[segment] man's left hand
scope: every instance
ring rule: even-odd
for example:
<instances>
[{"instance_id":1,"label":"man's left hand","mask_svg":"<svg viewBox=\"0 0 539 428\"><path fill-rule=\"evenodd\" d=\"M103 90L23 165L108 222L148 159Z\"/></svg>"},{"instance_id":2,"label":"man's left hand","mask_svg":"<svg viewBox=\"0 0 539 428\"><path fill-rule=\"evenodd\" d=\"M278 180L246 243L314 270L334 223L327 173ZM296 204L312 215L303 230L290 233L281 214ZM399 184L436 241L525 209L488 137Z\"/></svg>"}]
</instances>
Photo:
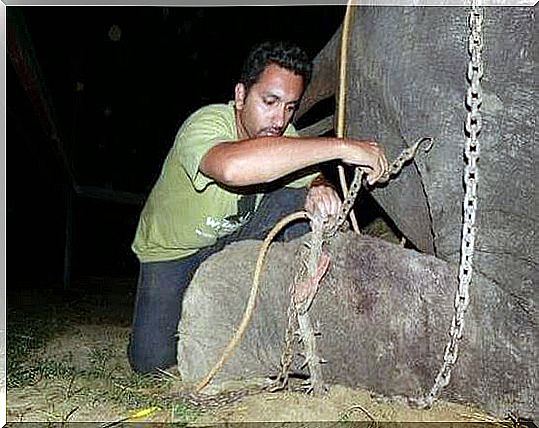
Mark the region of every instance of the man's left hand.
<instances>
[{"instance_id":1,"label":"man's left hand","mask_svg":"<svg viewBox=\"0 0 539 428\"><path fill-rule=\"evenodd\" d=\"M336 218L341 206L341 200L337 192L332 186L325 184L318 184L310 188L307 194L305 204L305 210L313 216L317 216L322 219L326 219L331 216L331 217Z\"/></svg>"}]
</instances>

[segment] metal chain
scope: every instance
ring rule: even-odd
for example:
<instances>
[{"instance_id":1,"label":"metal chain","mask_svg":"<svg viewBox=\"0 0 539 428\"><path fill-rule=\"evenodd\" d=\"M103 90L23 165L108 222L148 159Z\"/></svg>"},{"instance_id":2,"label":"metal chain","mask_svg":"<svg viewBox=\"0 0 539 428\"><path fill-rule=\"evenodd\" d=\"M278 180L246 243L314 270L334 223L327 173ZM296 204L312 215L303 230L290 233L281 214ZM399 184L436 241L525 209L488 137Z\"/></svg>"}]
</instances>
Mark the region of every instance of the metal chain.
<instances>
[{"instance_id":1,"label":"metal chain","mask_svg":"<svg viewBox=\"0 0 539 428\"><path fill-rule=\"evenodd\" d=\"M324 237L328 239L334 235L343 225L347 218L355 202L357 196L361 188L363 174L360 168L356 167L354 170L354 176L348 192L342 204L341 203L341 208L337 216L333 225L327 227L324 233Z\"/></svg>"},{"instance_id":2,"label":"metal chain","mask_svg":"<svg viewBox=\"0 0 539 428\"><path fill-rule=\"evenodd\" d=\"M362 180L363 174L360 168L356 166L354 173L354 177L350 186L350 188L341 206L341 208L332 226L328 226L324 233L324 238L327 239L331 238L341 228L354 204L362 184ZM431 143L425 148L425 152L431 149L432 143L432 138L428 137L421 137L410 147L403 150L397 158L392 163L389 170L376 182L382 184L388 181L393 176L398 174L402 169L405 163L413 159L419 146L425 141L429 141Z\"/></svg>"},{"instance_id":3,"label":"metal chain","mask_svg":"<svg viewBox=\"0 0 539 428\"><path fill-rule=\"evenodd\" d=\"M287 311L287 326L285 332L284 346L283 347L280 359L280 371L273 383L268 389L271 392L282 390L287 386L289 375L291 364L292 366L294 347L294 329L297 324L297 313L294 301L294 291L296 280L294 280L289 286L290 298L289 305ZM296 277L301 274L297 272Z\"/></svg>"},{"instance_id":4,"label":"metal chain","mask_svg":"<svg viewBox=\"0 0 539 428\"><path fill-rule=\"evenodd\" d=\"M308 365L310 376L306 386L306 392L312 391L317 395L323 392L325 389L322 373L322 360L317 353L315 331L308 312L311 304L317 293L317 288L309 296L306 301L296 306L298 324L302 342L305 361L303 366ZM306 261L308 274L311 278L315 276L315 273L323 252L323 247L326 241L324 238L324 231L327 226L326 222L317 216L313 216L310 218L312 231L309 252L309 257Z\"/></svg>"},{"instance_id":5,"label":"metal chain","mask_svg":"<svg viewBox=\"0 0 539 428\"><path fill-rule=\"evenodd\" d=\"M307 312L314 298L314 294L308 297L307 301L298 305L294 300L296 292L296 286L314 275L322 252L322 248L325 241L323 237L324 223L322 219L317 217L310 217L312 233L310 242L301 247L296 259L302 260L290 287L290 300L287 312L287 327L285 331L285 341L280 360L280 371L270 390L273 391L284 389L287 385L289 371L292 364L294 352L294 325L298 327L296 335L303 346L303 355L305 359L303 366L308 365L310 374L309 381L304 382L304 390L308 392L313 391L318 394L323 390L324 384L321 373L320 360L316 352L315 332Z\"/></svg>"},{"instance_id":6,"label":"metal chain","mask_svg":"<svg viewBox=\"0 0 539 428\"><path fill-rule=\"evenodd\" d=\"M410 147L403 150L399 156L394 160L389 169L376 183L382 184L389 181L390 177L398 174L402 169L405 163L413 159L414 158L418 148L423 142L430 141L429 145L425 149L425 151L428 152L432 146L433 142L432 137L421 137Z\"/></svg>"},{"instance_id":7,"label":"metal chain","mask_svg":"<svg viewBox=\"0 0 539 428\"><path fill-rule=\"evenodd\" d=\"M217 409L233 405L246 398L256 395L262 394L266 392L274 392L284 388L276 388L277 381L269 382L265 379L261 379L258 384L245 386L240 389L231 389L213 393L199 393L188 390L173 391L168 398L182 401L188 406L202 410ZM293 392L303 392L305 389L303 385L293 385L288 388Z\"/></svg>"},{"instance_id":8,"label":"metal chain","mask_svg":"<svg viewBox=\"0 0 539 428\"><path fill-rule=\"evenodd\" d=\"M354 177L347 195L335 220L332 224L319 218L311 218L311 227L313 231L311 242L304 245L309 249L308 253L304 248L297 258L303 261L299 263L299 268L291 285L290 290L291 298L287 313L287 326L285 332L285 339L280 361L280 371L270 390L274 391L283 389L286 387L294 350L293 331L299 316L305 316L314 295L303 309L296 308L293 298L295 290L295 285L305 280L307 275L312 276L317 265L323 245L342 227L356 199L362 184L362 169L355 167ZM319 367L320 359L316 356L314 338L308 331L299 331L302 335L301 339L304 343L305 357L312 374L316 376L310 386L318 390L324 386ZM412 146L402 151L391 165L388 171L379 179L377 183L385 183L393 176L398 174L402 169L405 163L413 159L421 143L427 141L431 142L425 151L429 151L433 140L429 137L421 137ZM307 349L312 348L310 353Z\"/></svg>"},{"instance_id":9,"label":"metal chain","mask_svg":"<svg viewBox=\"0 0 539 428\"><path fill-rule=\"evenodd\" d=\"M482 120L479 110L482 100L480 81L483 74L482 52L483 46L482 26L483 20L483 10L478 4L478 0L473 0L469 16L470 35L468 42L468 48L471 58L469 62L467 76L470 83L466 97L466 103L469 108L465 124L465 128L468 135L466 139L464 154L467 161L464 170L465 193L463 205L464 216L463 221L460 264L459 271L459 284L454 301L455 309L449 334L450 338L445 349L444 360L430 393L423 398L410 400L411 404L422 408L431 407L441 390L449 383L452 369L457 359L458 353L458 343L462 336L464 324L464 315L469 303L469 288L472 275L474 247L476 229L475 224L477 205L477 191L478 171L477 162L479 155L479 147L478 136L482 127Z\"/></svg>"}]
</instances>

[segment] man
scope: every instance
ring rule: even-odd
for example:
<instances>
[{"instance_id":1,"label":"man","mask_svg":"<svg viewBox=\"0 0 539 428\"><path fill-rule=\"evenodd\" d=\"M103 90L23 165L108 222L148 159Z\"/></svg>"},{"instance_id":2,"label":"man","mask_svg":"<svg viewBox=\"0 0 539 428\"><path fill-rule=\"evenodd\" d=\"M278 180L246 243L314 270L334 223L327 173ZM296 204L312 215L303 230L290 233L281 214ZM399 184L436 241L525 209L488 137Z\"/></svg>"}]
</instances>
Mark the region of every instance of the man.
<instances>
[{"instance_id":1,"label":"man","mask_svg":"<svg viewBox=\"0 0 539 428\"><path fill-rule=\"evenodd\" d=\"M266 42L253 49L245 62L239 84L235 85L234 102L203 107L194 113L184 122L166 159L159 178L151 192L141 215L133 245L133 249L141 263L129 352L130 363L135 371L146 373L176 365L177 327L180 317L183 294L196 269L204 259L230 241L253 236L243 232L247 229L270 229L276 221L268 225L268 216L256 216L261 210L279 215L302 208L289 197L293 193L273 192L264 197L259 188L289 178L292 174L322 162L338 159L349 164L361 166L371 184L380 178L388 166L382 150L375 142L333 138L299 138L291 122L311 74L312 66L305 53L298 47L284 42L272 43ZM336 215L340 206L340 200L333 187L320 180L315 180L304 199L305 210L321 216ZM311 175L288 183L290 187L303 187L313 182Z\"/></svg>"}]
</instances>

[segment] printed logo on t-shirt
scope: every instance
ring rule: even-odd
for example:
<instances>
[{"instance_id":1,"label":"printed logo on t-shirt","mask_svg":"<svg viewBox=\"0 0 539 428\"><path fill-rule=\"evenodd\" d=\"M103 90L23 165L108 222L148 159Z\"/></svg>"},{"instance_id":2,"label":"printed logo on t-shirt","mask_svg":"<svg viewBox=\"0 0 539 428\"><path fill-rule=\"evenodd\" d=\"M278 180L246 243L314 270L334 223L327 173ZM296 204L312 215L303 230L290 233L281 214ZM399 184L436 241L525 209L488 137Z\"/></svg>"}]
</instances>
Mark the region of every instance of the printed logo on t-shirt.
<instances>
[{"instance_id":1,"label":"printed logo on t-shirt","mask_svg":"<svg viewBox=\"0 0 539 428\"><path fill-rule=\"evenodd\" d=\"M220 238L228 235L236 231L248 222L255 208L256 194L247 194L239 198L237 205L237 214L228 216L223 219L211 217L206 217L205 225L211 230L211 233L205 232L199 229L196 229L196 233L201 236L212 239Z\"/></svg>"},{"instance_id":2,"label":"printed logo on t-shirt","mask_svg":"<svg viewBox=\"0 0 539 428\"><path fill-rule=\"evenodd\" d=\"M247 213L242 216L233 216L233 219L229 217L224 219L218 219L211 217L206 217L206 226L208 226L214 231L215 235L214 237L219 238L230 234L234 232L248 222L251 213ZM198 234L206 235L198 229L197 230Z\"/></svg>"}]
</instances>

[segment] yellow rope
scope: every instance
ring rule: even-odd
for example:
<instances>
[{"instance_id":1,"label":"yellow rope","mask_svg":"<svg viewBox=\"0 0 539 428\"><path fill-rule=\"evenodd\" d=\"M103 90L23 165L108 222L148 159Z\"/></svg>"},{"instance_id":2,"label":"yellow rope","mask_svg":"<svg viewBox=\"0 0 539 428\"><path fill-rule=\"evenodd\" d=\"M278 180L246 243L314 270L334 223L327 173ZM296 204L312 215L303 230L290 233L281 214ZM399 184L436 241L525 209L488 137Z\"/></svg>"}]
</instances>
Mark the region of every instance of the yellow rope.
<instances>
[{"instance_id":1,"label":"yellow rope","mask_svg":"<svg viewBox=\"0 0 539 428\"><path fill-rule=\"evenodd\" d=\"M274 238L282 229L290 223L299 219L308 219L306 211L298 211L287 216L280 220L272 229L263 242L259 254L256 264L253 281L249 298L243 317L235 334L226 347L222 354L220 359L215 364L204 378L195 386L195 392L199 392L212 380L216 373L220 370L231 355L233 350L241 340L250 321L255 307L258 293L261 274L265 257Z\"/></svg>"},{"instance_id":2,"label":"yellow rope","mask_svg":"<svg viewBox=\"0 0 539 428\"><path fill-rule=\"evenodd\" d=\"M339 89L338 100L338 107L337 112L338 116L336 133L338 138L343 138L345 133L344 131L345 115L346 88L347 66L348 43L350 22L352 17L352 4L353 0L348 0L343 25L341 37L340 64ZM338 165L338 171L340 183L344 198L348 193L348 191L344 169L343 165ZM358 223L352 207L349 214L354 231L358 234L360 234Z\"/></svg>"}]
</instances>

